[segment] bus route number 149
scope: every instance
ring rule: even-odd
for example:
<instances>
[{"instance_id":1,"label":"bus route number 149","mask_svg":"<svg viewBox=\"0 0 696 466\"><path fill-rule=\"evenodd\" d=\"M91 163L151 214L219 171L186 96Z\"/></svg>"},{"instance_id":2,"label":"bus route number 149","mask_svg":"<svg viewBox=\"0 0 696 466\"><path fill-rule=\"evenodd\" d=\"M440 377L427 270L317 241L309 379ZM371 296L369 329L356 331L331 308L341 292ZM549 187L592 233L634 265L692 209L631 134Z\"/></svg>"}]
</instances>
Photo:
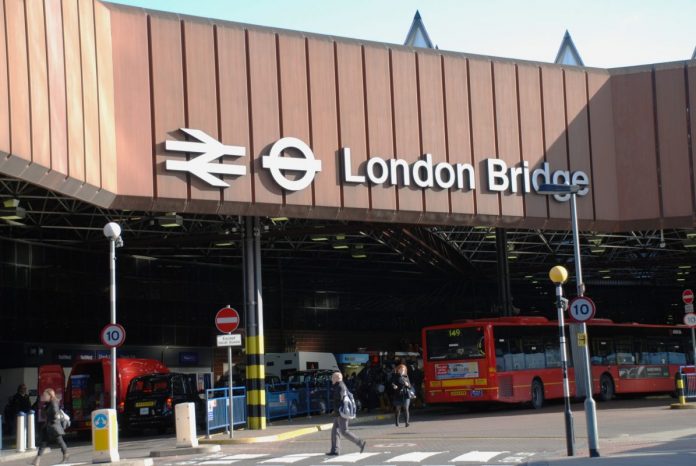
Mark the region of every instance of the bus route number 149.
<instances>
[{"instance_id":1,"label":"bus route number 149","mask_svg":"<svg viewBox=\"0 0 696 466\"><path fill-rule=\"evenodd\" d=\"M582 323L588 321L594 317L596 311L596 307L593 301L589 297L583 296L579 296L570 301L568 309L569 309L569 318L574 321Z\"/></svg>"}]
</instances>

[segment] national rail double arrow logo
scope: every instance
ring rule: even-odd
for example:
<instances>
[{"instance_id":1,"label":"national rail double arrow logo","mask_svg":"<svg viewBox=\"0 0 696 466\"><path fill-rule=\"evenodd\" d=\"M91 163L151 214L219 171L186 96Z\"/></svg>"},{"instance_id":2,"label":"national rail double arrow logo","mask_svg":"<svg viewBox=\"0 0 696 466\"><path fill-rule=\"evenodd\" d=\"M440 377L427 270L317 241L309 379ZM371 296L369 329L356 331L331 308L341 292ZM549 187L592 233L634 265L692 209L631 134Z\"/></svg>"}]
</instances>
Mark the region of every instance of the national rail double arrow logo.
<instances>
[{"instance_id":1,"label":"national rail double arrow logo","mask_svg":"<svg viewBox=\"0 0 696 466\"><path fill-rule=\"evenodd\" d=\"M165 149L169 151L176 151L202 154L189 161L181 161L167 160L165 166L166 170L189 172L212 186L225 188L231 185L211 174L224 174L242 176L246 174L246 166L230 165L210 162L226 155L239 157L246 155L246 148L239 146L224 145L201 130L185 128L180 129L184 132L201 142L177 141L165 140Z\"/></svg>"}]
</instances>

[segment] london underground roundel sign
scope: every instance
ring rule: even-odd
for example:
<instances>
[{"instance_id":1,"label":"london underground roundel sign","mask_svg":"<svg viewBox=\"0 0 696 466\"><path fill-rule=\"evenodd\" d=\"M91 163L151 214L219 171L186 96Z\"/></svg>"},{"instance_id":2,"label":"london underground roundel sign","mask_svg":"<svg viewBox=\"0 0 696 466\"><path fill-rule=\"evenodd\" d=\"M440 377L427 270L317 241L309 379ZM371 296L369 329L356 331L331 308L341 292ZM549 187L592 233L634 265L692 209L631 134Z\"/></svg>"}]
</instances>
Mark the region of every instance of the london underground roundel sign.
<instances>
[{"instance_id":1,"label":"london underground roundel sign","mask_svg":"<svg viewBox=\"0 0 696 466\"><path fill-rule=\"evenodd\" d=\"M589 297L583 296L574 298L570 301L568 310L570 319L576 322L583 323L593 318L596 311L596 307L593 301Z\"/></svg>"},{"instance_id":2,"label":"london underground roundel sign","mask_svg":"<svg viewBox=\"0 0 696 466\"><path fill-rule=\"evenodd\" d=\"M230 307L225 307L218 311L215 318L215 324L218 330L222 333L229 333L233 332L238 328L240 319L237 311Z\"/></svg>"}]
</instances>

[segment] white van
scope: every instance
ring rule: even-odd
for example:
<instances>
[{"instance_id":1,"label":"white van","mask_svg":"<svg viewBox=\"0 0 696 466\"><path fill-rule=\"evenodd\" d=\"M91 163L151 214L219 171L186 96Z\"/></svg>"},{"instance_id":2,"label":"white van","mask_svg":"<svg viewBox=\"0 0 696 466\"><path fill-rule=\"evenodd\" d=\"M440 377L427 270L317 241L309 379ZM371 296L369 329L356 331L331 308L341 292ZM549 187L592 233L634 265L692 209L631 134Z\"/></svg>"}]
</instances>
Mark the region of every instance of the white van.
<instances>
[{"instance_id":1,"label":"white van","mask_svg":"<svg viewBox=\"0 0 696 466\"><path fill-rule=\"evenodd\" d=\"M339 371L338 365L334 354L323 352L312 352L301 351L297 352L277 353L265 353L265 371L266 375L275 375L283 379L287 379L287 377L297 371L316 370L326 370Z\"/></svg>"}]
</instances>

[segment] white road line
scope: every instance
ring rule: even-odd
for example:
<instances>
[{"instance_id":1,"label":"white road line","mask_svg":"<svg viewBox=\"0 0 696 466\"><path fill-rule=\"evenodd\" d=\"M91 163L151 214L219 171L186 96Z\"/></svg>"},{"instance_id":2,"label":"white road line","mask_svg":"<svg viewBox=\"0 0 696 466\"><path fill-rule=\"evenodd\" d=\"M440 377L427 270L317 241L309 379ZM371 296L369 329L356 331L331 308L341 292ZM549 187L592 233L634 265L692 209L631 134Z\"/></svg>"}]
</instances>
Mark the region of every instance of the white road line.
<instances>
[{"instance_id":1,"label":"white road line","mask_svg":"<svg viewBox=\"0 0 696 466\"><path fill-rule=\"evenodd\" d=\"M509 451L478 451L474 450L464 454L457 457L449 461L452 462L462 462L466 461L473 462L484 462L489 461L493 458L497 456L502 454L509 453Z\"/></svg>"},{"instance_id":2,"label":"white road line","mask_svg":"<svg viewBox=\"0 0 696 466\"><path fill-rule=\"evenodd\" d=\"M227 465L235 463L239 461L240 460L206 460L208 461L204 461L197 463L200 465Z\"/></svg>"},{"instance_id":3,"label":"white road line","mask_svg":"<svg viewBox=\"0 0 696 466\"><path fill-rule=\"evenodd\" d=\"M352 454L341 455L328 459L323 463L355 463L361 460L377 455L382 453L350 453Z\"/></svg>"},{"instance_id":4,"label":"white road line","mask_svg":"<svg viewBox=\"0 0 696 466\"><path fill-rule=\"evenodd\" d=\"M420 462L427 458L438 454L445 453L445 451L429 452L413 452L397 456L386 461L391 462Z\"/></svg>"},{"instance_id":5,"label":"white road line","mask_svg":"<svg viewBox=\"0 0 696 466\"><path fill-rule=\"evenodd\" d=\"M508 464L521 463L529 458L529 457L534 456L535 453L531 452L517 452L513 454L498 461L502 463L510 463Z\"/></svg>"},{"instance_id":6,"label":"white road line","mask_svg":"<svg viewBox=\"0 0 696 466\"><path fill-rule=\"evenodd\" d=\"M229 460L255 459L265 457L270 455L268 454L236 454L234 455L226 455L222 457L222 459Z\"/></svg>"},{"instance_id":7,"label":"white road line","mask_svg":"<svg viewBox=\"0 0 696 466\"><path fill-rule=\"evenodd\" d=\"M320 456L324 456L324 453L304 453L300 454L295 454L287 455L262 461L259 463L278 463L289 464L297 462L313 457Z\"/></svg>"}]
</instances>

